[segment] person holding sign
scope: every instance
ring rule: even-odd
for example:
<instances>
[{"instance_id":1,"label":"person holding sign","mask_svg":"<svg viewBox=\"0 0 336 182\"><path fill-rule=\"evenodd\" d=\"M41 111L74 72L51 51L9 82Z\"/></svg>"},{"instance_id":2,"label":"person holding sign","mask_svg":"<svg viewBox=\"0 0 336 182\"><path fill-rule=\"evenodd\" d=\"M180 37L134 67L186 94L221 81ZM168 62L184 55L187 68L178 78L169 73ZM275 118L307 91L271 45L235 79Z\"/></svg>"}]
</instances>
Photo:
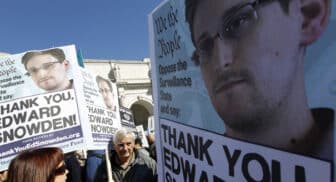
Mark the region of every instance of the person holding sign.
<instances>
[{"instance_id":1,"label":"person holding sign","mask_svg":"<svg viewBox=\"0 0 336 182\"><path fill-rule=\"evenodd\" d=\"M9 166L8 173L8 177L7 182L65 182L67 177L66 176L68 172L64 162L64 156L63 152L60 148L54 147L48 148L41 148L30 150L25 151L21 153L12 160Z\"/></svg>"},{"instance_id":2,"label":"person holding sign","mask_svg":"<svg viewBox=\"0 0 336 182\"><path fill-rule=\"evenodd\" d=\"M333 119L334 111L328 108L312 109L308 108L304 79L304 59L306 48L320 37L328 22L330 11L330 0L253 0L249 1L241 0L213 0L209 1L193 0L185 0L186 17L191 33L192 41L196 49L193 55L194 62L200 66L201 73L212 103L220 117L225 121L225 135L231 137L292 152L319 157L323 159L333 159Z\"/></svg>"},{"instance_id":3,"label":"person holding sign","mask_svg":"<svg viewBox=\"0 0 336 182\"><path fill-rule=\"evenodd\" d=\"M48 92L59 91L72 88L72 80L68 79L67 74L68 69L69 71L70 65L69 61L66 58L64 53L62 49L56 48L40 51L34 51L26 52L22 58L22 63L27 71L26 75L31 77L38 87Z\"/></svg>"},{"instance_id":4,"label":"person holding sign","mask_svg":"<svg viewBox=\"0 0 336 182\"><path fill-rule=\"evenodd\" d=\"M99 88L99 91L103 98L105 104L107 108L113 111L116 111L116 107L114 103L114 97L112 85L110 81L100 76L97 76L96 79L97 84Z\"/></svg>"},{"instance_id":5,"label":"person holding sign","mask_svg":"<svg viewBox=\"0 0 336 182\"><path fill-rule=\"evenodd\" d=\"M120 182L124 181L131 182L139 182L137 181L150 182L157 181L157 173L156 162L148 156L141 155L134 149L135 135L132 131L128 131L124 129L118 129L113 138L113 146L114 150L110 156L112 169L112 174L114 182ZM107 182L107 175L106 160L98 167L95 177L95 182Z\"/></svg>"}]
</instances>

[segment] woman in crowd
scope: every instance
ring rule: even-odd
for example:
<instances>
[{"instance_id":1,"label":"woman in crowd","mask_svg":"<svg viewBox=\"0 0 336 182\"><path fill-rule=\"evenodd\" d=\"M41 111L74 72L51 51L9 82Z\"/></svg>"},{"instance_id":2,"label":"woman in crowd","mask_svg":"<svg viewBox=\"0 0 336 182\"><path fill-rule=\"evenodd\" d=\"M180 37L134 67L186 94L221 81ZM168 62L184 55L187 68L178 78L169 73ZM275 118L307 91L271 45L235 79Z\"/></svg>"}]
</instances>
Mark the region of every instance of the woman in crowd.
<instances>
[{"instance_id":1,"label":"woman in crowd","mask_svg":"<svg viewBox=\"0 0 336 182\"><path fill-rule=\"evenodd\" d=\"M6 169L5 171L1 171L0 174L0 182L6 182L7 178L8 171Z\"/></svg>"},{"instance_id":2,"label":"woman in crowd","mask_svg":"<svg viewBox=\"0 0 336 182\"><path fill-rule=\"evenodd\" d=\"M8 173L8 182L65 182L68 171L66 168L64 161L64 156L63 151L59 148L53 147L48 148L42 148L31 150L25 151L14 158L11 162L9 166Z\"/></svg>"}]
</instances>

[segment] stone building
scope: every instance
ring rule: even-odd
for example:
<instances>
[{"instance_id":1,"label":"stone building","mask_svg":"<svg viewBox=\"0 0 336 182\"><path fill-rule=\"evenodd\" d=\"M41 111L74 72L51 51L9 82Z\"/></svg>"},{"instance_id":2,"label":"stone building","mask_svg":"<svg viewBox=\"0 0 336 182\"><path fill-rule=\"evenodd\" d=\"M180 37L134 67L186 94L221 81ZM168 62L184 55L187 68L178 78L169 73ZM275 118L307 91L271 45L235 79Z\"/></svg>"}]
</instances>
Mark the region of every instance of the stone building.
<instances>
[{"instance_id":1,"label":"stone building","mask_svg":"<svg viewBox=\"0 0 336 182\"><path fill-rule=\"evenodd\" d=\"M103 76L111 80L116 83L118 89L119 101L120 106L126 107L131 110L134 116L135 125L143 125L145 131L150 126L150 130L154 130L153 117L153 106L152 89L150 69L150 61L147 57L143 61L135 60L104 60L88 59L84 59L84 64L85 68L96 74Z\"/></svg>"}]
</instances>

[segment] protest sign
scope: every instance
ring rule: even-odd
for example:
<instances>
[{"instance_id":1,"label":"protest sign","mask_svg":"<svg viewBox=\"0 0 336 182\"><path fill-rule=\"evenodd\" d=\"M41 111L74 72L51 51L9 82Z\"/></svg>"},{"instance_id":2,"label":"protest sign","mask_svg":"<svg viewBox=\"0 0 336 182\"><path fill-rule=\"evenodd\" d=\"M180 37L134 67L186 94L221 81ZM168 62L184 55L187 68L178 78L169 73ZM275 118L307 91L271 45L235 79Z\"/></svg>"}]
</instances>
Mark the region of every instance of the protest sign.
<instances>
[{"instance_id":1,"label":"protest sign","mask_svg":"<svg viewBox=\"0 0 336 182\"><path fill-rule=\"evenodd\" d=\"M75 81L74 75L76 75L78 66L75 46L64 46L62 47L43 50L29 51L19 54L9 55L0 57L1 82L0 115L0 171L7 168L11 159L21 151L34 148L50 146L56 146L62 148L64 152L68 152L84 148L84 135L82 129L82 119L80 115L80 106L76 91L79 88Z\"/></svg>"},{"instance_id":2,"label":"protest sign","mask_svg":"<svg viewBox=\"0 0 336 182\"><path fill-rule=\"evenodd\" d=\"M85 105L84 112L87 118L88 118L88 122L82 126L88 131L89 138L86 144L88 149L105 149L108 145L117 129L121 128L119 108L118 95L117 91L116 84L107 79L103 77L90 72L89 70L81 69L81 79L80 81L82 86L81 95L84 99L83 105Z\"/></svg>"},{"instance_id":3,"label":"protest sign","mask_svg":"<svg viewBox=\"0 0 336 182\"><path fill-rule=\"evenodd\" d=\"M186 1L168 0L159 5L149 16L149 23L155 120L159 181L318 181L334 181L335 139L334 130L336 102L335 82L336 78L336 64L332 61L335 56L335 40L332 31L335 27L335 17L331 16L329 22L315 17L317 21L321 21L320 34L312 34L314 39L304 39L301 33L307 31L305 26L301 26L302 20L286 15L279 2L268 2L260 8L258 3L242 3L238 1ZM283 21L279 24L271 18L279 13ZM323 17L328 17L329 3L324 3L326 9L318 13L325 13ZM291 12L301 13L301 9L289 4ZM292 32L290 38L284 31ZM299 25L293 27L289 22ZM274 37L275 32L280 39ZM259 8L264 11L259 14Z\"/></svg>"}]
</instances>

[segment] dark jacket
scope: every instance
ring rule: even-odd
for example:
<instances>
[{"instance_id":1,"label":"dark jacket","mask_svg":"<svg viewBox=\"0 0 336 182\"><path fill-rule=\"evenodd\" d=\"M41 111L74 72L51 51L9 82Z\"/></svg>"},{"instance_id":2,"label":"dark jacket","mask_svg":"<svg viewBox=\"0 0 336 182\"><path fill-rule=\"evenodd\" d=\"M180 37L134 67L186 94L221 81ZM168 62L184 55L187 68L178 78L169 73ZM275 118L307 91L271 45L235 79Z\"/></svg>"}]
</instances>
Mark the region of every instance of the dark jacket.
<instances>
[{"instance_id":1,"label":"dark jacket","mask_svg":"<svg viewBox=\"0 0 336 182\"><path fill-rule=\"evenodd\" d=\"M76 157L73 152L71 153L66 154L65 161L65 163L69 172L67 175L67 177L66 182L82 182L82 169Z\"/></svg>"},{"instance_id":2,"label":"dark jacket","mask_svg":"<svg viewBox=\"0 0 336 182\"><path fill-rule=\"evenodd\" d=\"M148 153L149 151L150 157L152 157L156 162L157 160L156 151L156 147L155 143L154 143L150 144L150 145L148 149Z\"/></svg>"},{"instance_id":3,"label":"dark jacket","mask_svg":"<svg viewBox=\"0 0 336 182\"><path fill-rule=\"evenodd\" d=\"M132 161L129 165L129 168L124 170L119 165L116 161L117 156L118 155L114 152L113 151L110 157L111 161L112 171L113 178L115 182L139 182L137 181L144 182L156 182L157 180L157 170L156 163L154 160L147 156L143 155L139 155L137 151L135 149ZM108 180L107 172L106 167L106 160L104 160L98 168L95 177L94 181L97 182L107 182Z\"/></svg>"}]
</instances>

